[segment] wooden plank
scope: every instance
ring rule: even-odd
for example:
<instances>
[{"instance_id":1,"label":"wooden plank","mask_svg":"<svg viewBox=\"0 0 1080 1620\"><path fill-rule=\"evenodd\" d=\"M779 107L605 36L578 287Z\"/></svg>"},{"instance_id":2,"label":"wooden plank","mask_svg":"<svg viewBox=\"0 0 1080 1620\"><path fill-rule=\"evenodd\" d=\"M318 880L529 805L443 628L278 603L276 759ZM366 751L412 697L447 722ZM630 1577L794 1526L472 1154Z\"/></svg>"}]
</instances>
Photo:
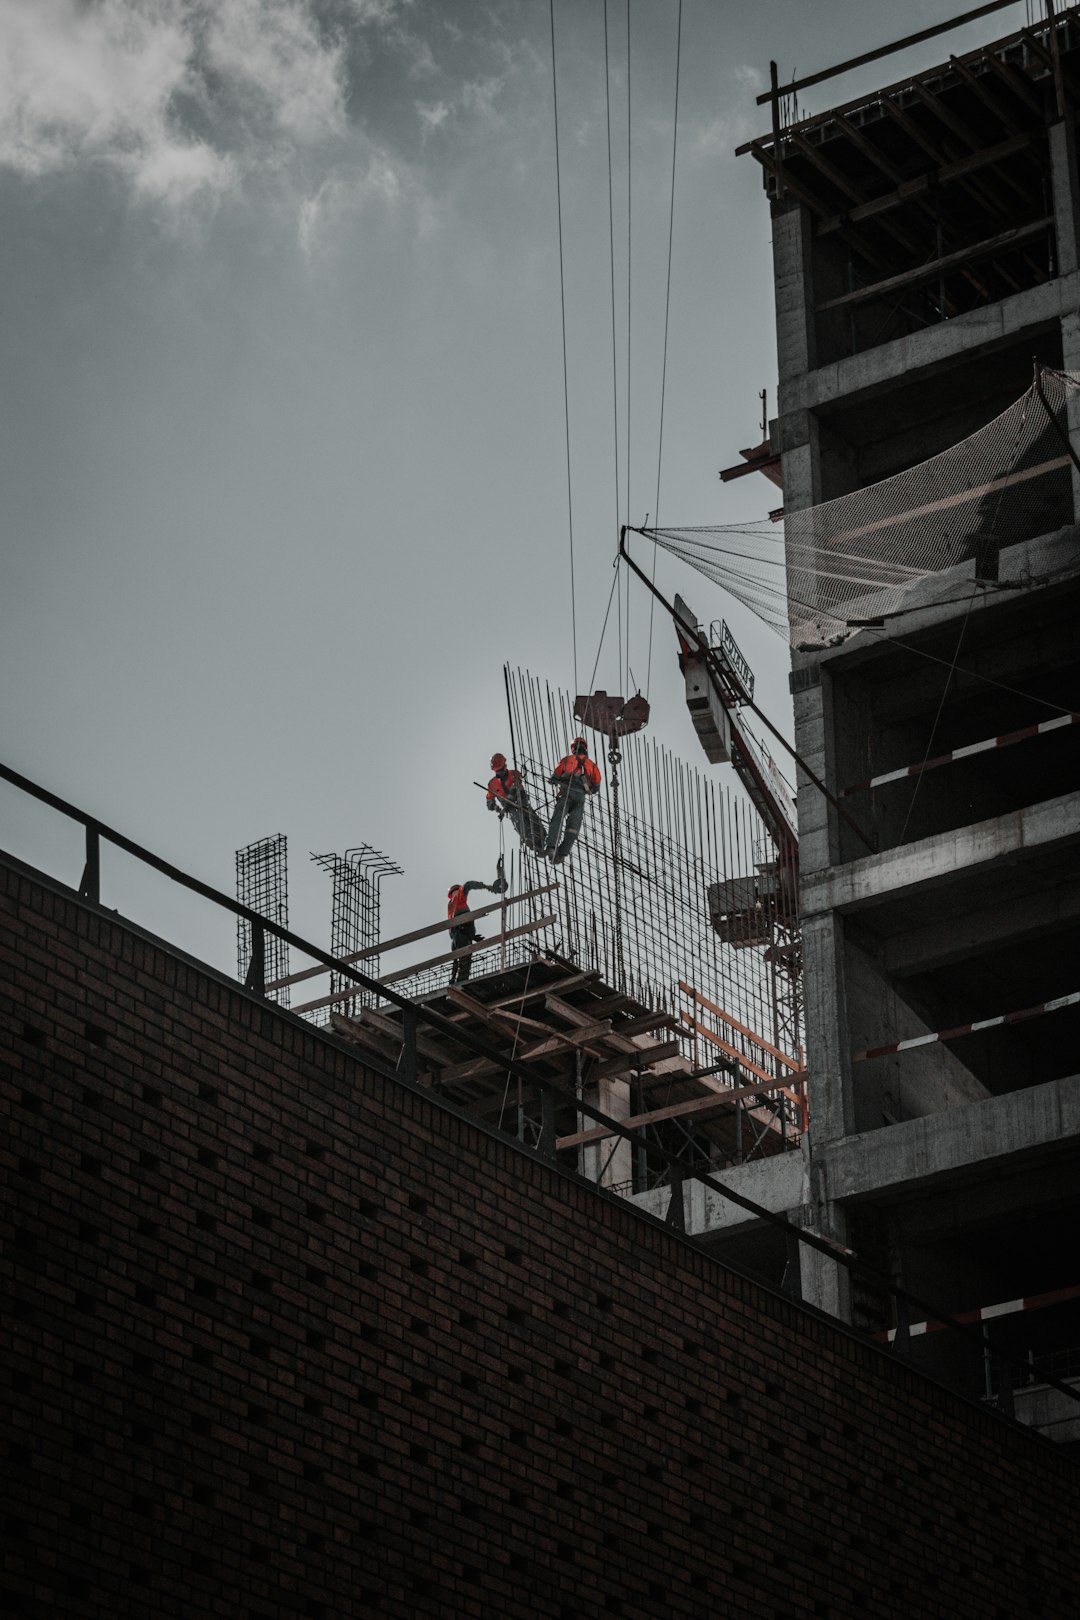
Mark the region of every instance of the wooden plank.
<instances>
[{"instance_id":1,"label":"wooden plank","mask_svg":"<svg viewBox=\"0 0 1080 1620\"><path fill-rule=\"evenodd\" d=\"M795 129L802 130L828 125L838 114L845 114L866 108L870 104L880 105L884 98L912 88L915 76L909 75L902 79L868 94L864 93L824 112L810 115L789 125L785 134ZM760 142L771 140L770 134L748 140L734 149L734 156L740 156L752 151ZM1022 40L1024 31L1022 30L994 43L995 50L1002 50ZM978 60L987 48L983 44L963 56L965 61ZM938 77L943 70L940 66L927 72L922 77ZM1010 0L997 0L997 4L1007 4ZM787 87L781 91L786 95Z\"/></svg>"},{"instance_id":2,"label":"wooden plank","mask_svg":"<svg viewBox=\"0 0 1080 1620\"><path fill-rule=\"evenodd\" d=\"M621 1037L629 1038L661 1028L677 1029L679 1021L668 1012L654 1012L630 1020L623 1024L616 1026L614 1032Z\"/></svg>"},{"instance_id":3,"label":"wooden plank","mask_svg":"<svg viewBox=\"0 0 1080 1620\"><path fill-rule=\"evenodd\" d=\"M581 1028L562 1032L553 1032L550 1037L520 1053L520 1061L530 1061L567 1047L585 1047L596 1043L612 1033L610 1019Z\"/></svg>"},{"instance_id":4,"label":"wooden plank","mask_svg":"<svg viewBox=\"0 0 1080 1620\"><path fill-rule=\"evenodd\" d=\"M492 948L507 940L550 926L557 921L556 914L549 914L539 920L524 924L500 934L425 961L376 980L377 984L385 987L431 967L442 965ZM290 1009L295 1013L313 1010L351 999L363 992L362 987L357 986L312 1001Z\"/></svg>"},{"instance_id":5,"label":"wooden plank","mask_svg":"<svg viewBox=\"0 0 1080 1620\"><path fill-rule=\"evenodd\" d=\"M737 1059L742 1067L753 1073L766 1083L761 1089L781 1092L801 1106L802 1098L788 1086L763 1070L721 1037L714 1031L688 1015L684 1014L688 1021L696 1031L718 1049Z\"/></svg>"},{"instance_id":6,"label":"wooden plank","mask_svg":"<svg viewBox=\"0 0 1080 1620\"><path fill-rule=\"evenodd\" d=\"M678 1040L651 1046L633 1047L632 1052L601 1063L585 1077L589 1083L599 1079L611 1078L638 1068L646 1069L657 1063L680 1055L681 1046Z\"/></svg>"},{"instance_id":7,"label":"wooden plank","mask_svg":"<svg viewBox=\"0 0 1080 1620\"><path fill-rule=\"evenodd\" d=\"M461 990L459 986L449 986L447 992L448 999L476 1019L504 1035L508 1034L515 1037L523 1026L547 1036L553 1033L550 1025L510 1011L491 1008Z\"/></svg>"},{"instance_id":8,"label":"wooden plank","mask_svg":"<svg viewBox=\"0 0 1080 1620\"><path fill-rule=\"evenodd\" d=\"M889 295L905 287L914 286L933 280L945 271L963 267L974 258L989 257L1043 232L1053 221L1047 216L1024 226L1017 227L884 280L867 284L816 306L819 312L850 305Z\"/></svg>"},{"instance_id":9,"label":"wooden plank","mask_svg":"<svg viewBox=\"0 0 1080 1620\"><path fill-rule=\"evenodd\" d=\"M518 1007L540 1000L553 993L562 994L571 989L575 989L599 980L601 975L599 970L588 970L521 993L516 992L484 1004L492 1009L500 1009L506 1007Z\"/></svg>"},{"instance_id":10,"label":"wooden plank","mask_svg":"<svg viewBox=\"0 0 1080 1620\"><path fill-rule=\"evenodd\" d=\"M1031 132L1023 132L991 147L977 151L901 183L895 190L827 218L818 225L816 235L823 236L876 217L908 202L919 200L944 185L1008 157L1032 144L1034 137Z\"/></svg>"},{"instance_id":11,"label":"wooden plank","mask_svg":"<svg viewBox=\"0 0 1080 1620\"><path fill-rule=\"evenodd\" d=\"M505 1074L507 1070L506 1066L486 1057L480 1056L445 1068L441 1071L440 1082L448 1084L495 1074Z\"/></svg>"},{"instance_id":12,"label":"wooden plank","mask_svg":"<svg viewBox=\"0 0 1080 1620\"><path fill-rule=\"evenodd\" d=\"M751 1040L779 1061L790 1070L801 1072L803 1067L802 1063L778 1049L749 1027L743 1024L691 986L680 980L679 988L697 1003Z\"/></svg>"},{"instance_id":13,"label":"wooden plank","mask_svg":"<svg viewBox=\"0 0 1080 1620\"><path fill-rule=\"evenodd\" d=\"M550 913L538 919L475 943L397 971L378 980L379 985L386 986L412 976L431 967L438 966L481 951L490 949L505 941L551 926L557 922L557 914Z\"/></svg>"},{"instance_id":14,"label":"wooden plank","mask_svg":"<svg viewBox=\"0 0 1080 1620\"><path fill-rule=\"evenodd\" d=\"M379 943L339 959L340 965L351 965L361 960L380 955L398 947L415 942L466 922L479 919L494 912L546 894L558 888L557 882L500 899L454 918L441 921ZM320 965L268 983L265 987L268 991L292 985L334 970L326 965Z\"/></svg>"},{"instance_id":15,"label":"wooden plank","mask_svg":"<svg viewBox=\"0 0 1080 1620\"><path fill-rule=\"evenodd\" d=\"M829 68L793 81L780 87L781 94L785 96L804 88L812 86L924 41L1008 6L1014 0L984 0L984 3L966 12L908 35L901 39L845 60ZM772 92L764 92L757 96L757 105L766 105L770 100Z\"/></svg>"},{"instance_id":16,"label":"wooden plank","mask_svg":"<svg viewBox=\"0 0 1080 1620\"><path fill-rule=\"evenodd\" d=\"M351 1021L362 1028L369 1026L380 1034L400 1044L404 1041L401 1025L391 1018L370 1008L365 1007L361 1012L359 1018ZM416 1032L416 1049L418 1054L440 1066L446 1066L451 1061L446 1052L428 1037Z\"/></svg>"},{"instance_id":17,"label":"wooden plank","mask_svg":"<svg viewBox=\"0 0 1080 1620\"><path fill-rule=\"evenodd\" d=\"M573 1026L579 1027L588 1023L599 1013L607 1013L614 999L619 1006L624 1004L630 999L624 996L609 998L595 1003L586 1010L577 1008L558 997L548 995L545 1002L546 1007ZM640 1050L631 1039L618 1030L613 1029L609 1039L609 1045L617 1051L635 1053Z\"/></svg>"},{"instance_id":18,"label":"wooden plank","mask_svg":"<svg viewBox=\"0 0 1080 1620\"><path fill-rule=\"evenodd\" d=\"M744 1097L756 1096L769 1088L760 1085L723 1089L718 1087L714 1095L693 1099L627 1118L620 1122L627 1130L688 1115L700 1115L719 1110ZM556 1148L564 1148L589 1144L609 1137L614 1134L608 1127L598 1126L557 1139Z\"/></svg>"}]
</instances>

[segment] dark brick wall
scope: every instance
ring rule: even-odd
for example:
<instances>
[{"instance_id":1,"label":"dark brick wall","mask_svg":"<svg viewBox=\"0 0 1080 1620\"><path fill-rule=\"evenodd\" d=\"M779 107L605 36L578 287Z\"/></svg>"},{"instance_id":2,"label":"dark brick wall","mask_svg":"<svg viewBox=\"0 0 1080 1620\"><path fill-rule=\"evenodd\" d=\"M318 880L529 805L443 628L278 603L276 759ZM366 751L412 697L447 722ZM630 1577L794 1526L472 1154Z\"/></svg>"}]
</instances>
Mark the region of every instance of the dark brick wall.
<instances>
[{"instance_id":1,"label":"dark brick wall","mask_svg":"<svg viewBox=\"0 0 1080 1620\"><path fill-rule=\"evenodd\" d=\"M693 1617L1072 1617L1076 1612L1078 1470L1049 1447L923 1380L889 1356L715 1264L665 1230L359 1063L314 1032L63 891L4 866L0 868L5 1211L3 1228L6 1560L4 1613L49 1616L262 1616Z\"/></svg>"}]
</instances>

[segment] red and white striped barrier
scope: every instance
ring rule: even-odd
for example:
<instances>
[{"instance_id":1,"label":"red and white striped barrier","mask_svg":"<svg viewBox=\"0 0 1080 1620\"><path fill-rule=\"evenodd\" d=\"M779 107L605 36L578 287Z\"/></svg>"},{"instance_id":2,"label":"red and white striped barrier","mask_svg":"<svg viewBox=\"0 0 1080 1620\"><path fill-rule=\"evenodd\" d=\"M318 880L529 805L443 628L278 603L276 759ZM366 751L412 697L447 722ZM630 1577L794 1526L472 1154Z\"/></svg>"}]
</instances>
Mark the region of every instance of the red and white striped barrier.
<instances>
[{"instance_id":1,"label":"red and white striped barrier","mask_svg":"<svg viewBox=\"0 0 1080 1620\"><path fill-rule=\"evenodd\" d=\"M1028 1296L972 1310L955 1313L950 1322L932 1320L911 1324L907 1331L913 1337L945 1329L951 1326L952 1322L975 1323L1023 1311L1039 1309L1080 1297L1080 1285L1072 1285L1034 1296ZM894 1328L875 1333L873 1337L881 1341L893 1342L899 1330Z\"/></svg>"},{"instance_id":2,"label":"red and white striped barrier","mask_svg":"<svg viewBox=\"0 0 1080 1620\"><path fill-rule=\"evenodd\" d=\"M876 788L891 782L916 776L945 764L1004 747L1058 729L1080 723L1080 714L1068 713L1056 718L959 748L916 764L890 771L842 789L841 797Z\"/></svg>"},{"instance_id":3,"label":"red and white striped barrier","mask_svg":"<svg viewBox=\"0 0 1080 1620\"><path fill-rule=\"evenodd\" d=\"M852 1063L888 1055L926 1045L950 1040L994 1027L1013 1024L1063 1008L1080 1002L1080 990L1035 1006L986 1019L971 1022L948 1029L902 1040L891 1044L863 1050L852 1054Z\"/></svg>"}]
</instances>

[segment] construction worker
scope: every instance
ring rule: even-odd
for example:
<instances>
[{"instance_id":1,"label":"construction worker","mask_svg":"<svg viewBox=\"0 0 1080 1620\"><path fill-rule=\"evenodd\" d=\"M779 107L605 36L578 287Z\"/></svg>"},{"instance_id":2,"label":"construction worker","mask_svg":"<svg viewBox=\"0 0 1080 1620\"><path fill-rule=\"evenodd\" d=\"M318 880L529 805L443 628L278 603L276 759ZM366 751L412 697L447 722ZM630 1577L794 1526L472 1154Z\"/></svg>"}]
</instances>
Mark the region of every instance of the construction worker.
<instances>
[{"instance_id":1,"label":"construction worker","mask_svg":"<svg viewBox=\"0 0 1080 1620\"><path fill-rule=\"evenodd\" d=\"M558 790L546 840L546 850L554 864L565 859L577 838L583 817L585 798L599 791L602 779L600 769L588 756L588 746L584 738L578 737L571 743L571 752L560 761L549 779Z\"/></svg>"},{"instance_id":2,"label":"construction worker","mask_svg":"<svg viewBox=\"0 0 1080 1620\"><path fill-rule=\"evenodd\" d=\"M464 884L454 884L448 891L448 902L447 915L450 920L469 911L468 895L475 890L494 892L489 886L477 881L471 881ZM453 950L482 941L482 937L477 933L474 922L469 921L450 928L450 939ZM464 983L471 974L472 955L456 958L451 967L450 984Z\"/></svg>"},{"instance_id":3,"label":"construction worker","mask_svg":"<svg viewBox=\"0 0 1080 1620\"><path fill-rule=\"evenodd\" d=\"M496 811L500 817L507 815L526 846L538 852L544 850L545 828L529 801L519 774L508 767L506 757L501 753L494 753L489 764L494 773L487 786L487 806L489 811Z\"/></svg>"}]
</instances>

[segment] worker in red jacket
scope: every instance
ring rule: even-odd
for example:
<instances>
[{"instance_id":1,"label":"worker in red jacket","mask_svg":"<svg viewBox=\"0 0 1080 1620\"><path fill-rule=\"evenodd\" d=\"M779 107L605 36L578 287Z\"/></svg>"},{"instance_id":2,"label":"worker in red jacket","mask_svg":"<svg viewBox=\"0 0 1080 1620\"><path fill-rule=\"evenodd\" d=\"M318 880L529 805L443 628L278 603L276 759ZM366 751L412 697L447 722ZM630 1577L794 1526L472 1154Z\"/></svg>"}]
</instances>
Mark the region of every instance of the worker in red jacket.
<instances>
[{"instance_id":1,"label":"worker in red jacket","mask_svg":"<svg viewBox=\"0 0 1080 1620\"><path fill-rule=\"evenodd\" d=\"M565 859L577 838L583 817L586 798L599 791L602 779L600 769L588 756L588 746L584 738L578 737L571 743L571 752L558 763L549 780L557 789L556 802L546 837L546 850L554 864Z\"/></svg>"},{"instance_id":2,"label":"worker in red jacket","mask_svg":"<svg viewBox=\"0 0 1080 1620\"><path fill-rule=\"evenodd\" d=\"M508 767L506 757L501 753L494 753L490 762L493 775L487 786L487 806L490 811L497 811L500 816L507 815L525 845L539 852L544 848L545 828L529 801L519 773Z\"/></svg>"},{"instance_id":3,"label":"worker in red jacket","mask_svg":"<svg viewBox=\"0 0 1080 1620\"><path fill-rule=\"evenodd\" d=\"M468 896L474 890L494 891L489 886L477 881L471 881L464 884L453 884L448 891L447 918L451 920L470 911ZM452 949L456 950L467 945L479 942L483 939L477 932L473 921L469 921L453 927L449 930ZM471 972L472 956L468 955L454 960L451 967L450 984L462 983L468 980Z\"/></svg>"}]
</instances>

